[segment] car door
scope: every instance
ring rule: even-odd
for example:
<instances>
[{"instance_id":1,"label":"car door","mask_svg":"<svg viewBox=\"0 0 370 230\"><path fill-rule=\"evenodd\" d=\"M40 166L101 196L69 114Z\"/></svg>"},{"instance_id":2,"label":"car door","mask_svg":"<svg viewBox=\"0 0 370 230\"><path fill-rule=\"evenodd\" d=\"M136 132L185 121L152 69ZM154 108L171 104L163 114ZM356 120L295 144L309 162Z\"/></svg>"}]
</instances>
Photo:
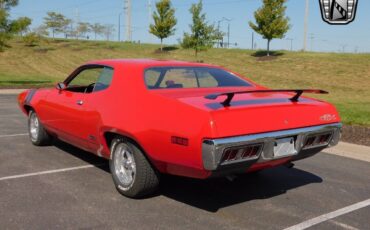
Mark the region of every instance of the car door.
<instances>
[{"instance_id":1,"label":"car door","mask_svg":"<svg viewBox=\"0 0 370 230\"><path fill-rule=\"evenodd\" d=\"M47 117L44 119L47 124L58 136L61 139L84 149L89 149L88 139L88 135L86 119L87 114L86 109L87 104L86 99L86 95L91 94L99 76L104 67L92 65L82 67L76 71L69 77L65 81L66 89L54 89L48 94L45 110L47 110Z\"/></svg>"},{"instance_id":2,"label":"car door","mask_svg":"<svg viewBox=\"0 0 370 230\"><path fill-rule=\"evenodd\" d=\"M102 121L101 112L105 109L105 105L107 101L112 99L109 93L109 88L111 84L114 70L110 67L105 66L102 69L91 93L85 94L84 103L85 101L84 108L86 114L84 120L84 126L85 135L88 141L88 149L99 154L99 149L101 150L99 141L100 129L102 125Z\"/></svg>"}]
</instances>

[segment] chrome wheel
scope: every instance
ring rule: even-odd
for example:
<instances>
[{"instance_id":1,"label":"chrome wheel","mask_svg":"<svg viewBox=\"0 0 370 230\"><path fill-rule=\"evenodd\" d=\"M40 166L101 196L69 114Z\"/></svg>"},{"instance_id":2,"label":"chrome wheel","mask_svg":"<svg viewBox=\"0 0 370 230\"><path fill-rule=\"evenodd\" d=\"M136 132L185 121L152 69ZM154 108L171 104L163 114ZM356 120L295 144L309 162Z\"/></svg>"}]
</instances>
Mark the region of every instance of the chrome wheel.
<instances>
[{"instance_id":1,"label":"chrome wheel","mask_svg":"<svg viewBox=\"0 0 370 230\"><path fill-rule=\"evenodd\" d=\"M115 173L117 176L120 182L122 183L123 187L122 189L127 190L131 187L134 181L136 174L136 165L133 153L132 152L126 145L121 143L117 145L115 149L114 160L114 167Z\"/></svg>"},{"instance_id":2,"label":"chrome wheel","mask_svg":"<svg viewBox=\"0 0 370 230\"><path fill-rule=\"evenodd\" d=\"M39 120L36 114L37 113L32 112L30 116L29 124L29 128L30 136L33 141L36 141L38 138L40 125Z\"/></svg>"}]
</instances>

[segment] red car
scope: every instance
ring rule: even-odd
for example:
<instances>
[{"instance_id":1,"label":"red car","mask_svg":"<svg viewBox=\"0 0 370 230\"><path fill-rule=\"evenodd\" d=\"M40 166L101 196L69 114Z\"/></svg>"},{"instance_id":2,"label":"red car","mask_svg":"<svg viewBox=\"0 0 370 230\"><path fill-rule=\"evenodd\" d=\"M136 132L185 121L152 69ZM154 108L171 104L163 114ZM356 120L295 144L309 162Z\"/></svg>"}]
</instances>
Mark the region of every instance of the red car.
<instances>
[{"instance_id":1,"label":"red car","mask_svg":"<svg viewBox=\"0 0 370 230\"><path fill-rule=\"evenodd\" d=\"M119 192L130 197L139 197L151 193L159 186L159 174L164 173L203 179L215 176L226 176L255 171L286 164L311 156L330 146L336 145L340 137L341 125L339 116L335 108L330 104L319 100L301 96L304 93L328 93L321 90L270 90L223 68L207 64L172 61L148 60L101 60L90 62L77 68L64 82L57 84L55 88L27 90L19 95L18 100L21 109L29 117L29 131L31 142L35 145L47 145L55 137L109 160L113 180Z\"/></svg>"}]
</instances>

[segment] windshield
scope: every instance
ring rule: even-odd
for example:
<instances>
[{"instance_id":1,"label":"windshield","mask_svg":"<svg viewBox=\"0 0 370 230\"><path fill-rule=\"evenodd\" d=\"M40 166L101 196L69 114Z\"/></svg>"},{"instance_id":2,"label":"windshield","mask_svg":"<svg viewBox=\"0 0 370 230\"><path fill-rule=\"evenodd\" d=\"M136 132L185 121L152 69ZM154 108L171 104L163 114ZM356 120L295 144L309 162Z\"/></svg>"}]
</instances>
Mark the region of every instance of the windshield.
<instances>
[{"instance_id":1,"label":"windshield","mask_svg":"<svg viewBox=\"0 0 370 230\"><path fill-rule=\"evenodd\" d=\"M153 67L155 68L150 68L145 71L145 83L148 89L158 89L181 88L197 88L220 87L228 87L251 86L251 84L244 80L222 69L217 68L203 67Z\"/></svg>"}]
</instances>

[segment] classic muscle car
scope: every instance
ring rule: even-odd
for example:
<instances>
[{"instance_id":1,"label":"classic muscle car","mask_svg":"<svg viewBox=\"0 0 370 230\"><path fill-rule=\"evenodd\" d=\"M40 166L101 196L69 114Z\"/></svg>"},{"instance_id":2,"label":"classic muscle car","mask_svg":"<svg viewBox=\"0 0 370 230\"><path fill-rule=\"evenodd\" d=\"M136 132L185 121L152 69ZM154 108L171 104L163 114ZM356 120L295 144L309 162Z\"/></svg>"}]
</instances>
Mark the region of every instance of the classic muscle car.
<instances>
[{"instance_id":1,"label":"classic muscle car","mask_svg":"<svg viewBox=\"0 0 370 230\"><path fill-rule=\"evenodd\" d=\"M28 117L30 142L38 146L50 144L54 137L109 160L110 168L115 186L120 193L129 197L140 197L151 193L158 187L160 175L164 173L202 179L217 176L227 176L256 171L281 165L292 165L291 162L311 156L330 146L336 145L339 141L341 128L340 118L336 110L331 104L301 95L307 93L326 94L324 90L290 89L273 90L259 85L228 70L214 65L174 61L146 60L116 60L92 61L79 67L63 82L57 84L55 88L26 90L19 95L18 100L21 109Z\"/></svg>"}]
</instances>

